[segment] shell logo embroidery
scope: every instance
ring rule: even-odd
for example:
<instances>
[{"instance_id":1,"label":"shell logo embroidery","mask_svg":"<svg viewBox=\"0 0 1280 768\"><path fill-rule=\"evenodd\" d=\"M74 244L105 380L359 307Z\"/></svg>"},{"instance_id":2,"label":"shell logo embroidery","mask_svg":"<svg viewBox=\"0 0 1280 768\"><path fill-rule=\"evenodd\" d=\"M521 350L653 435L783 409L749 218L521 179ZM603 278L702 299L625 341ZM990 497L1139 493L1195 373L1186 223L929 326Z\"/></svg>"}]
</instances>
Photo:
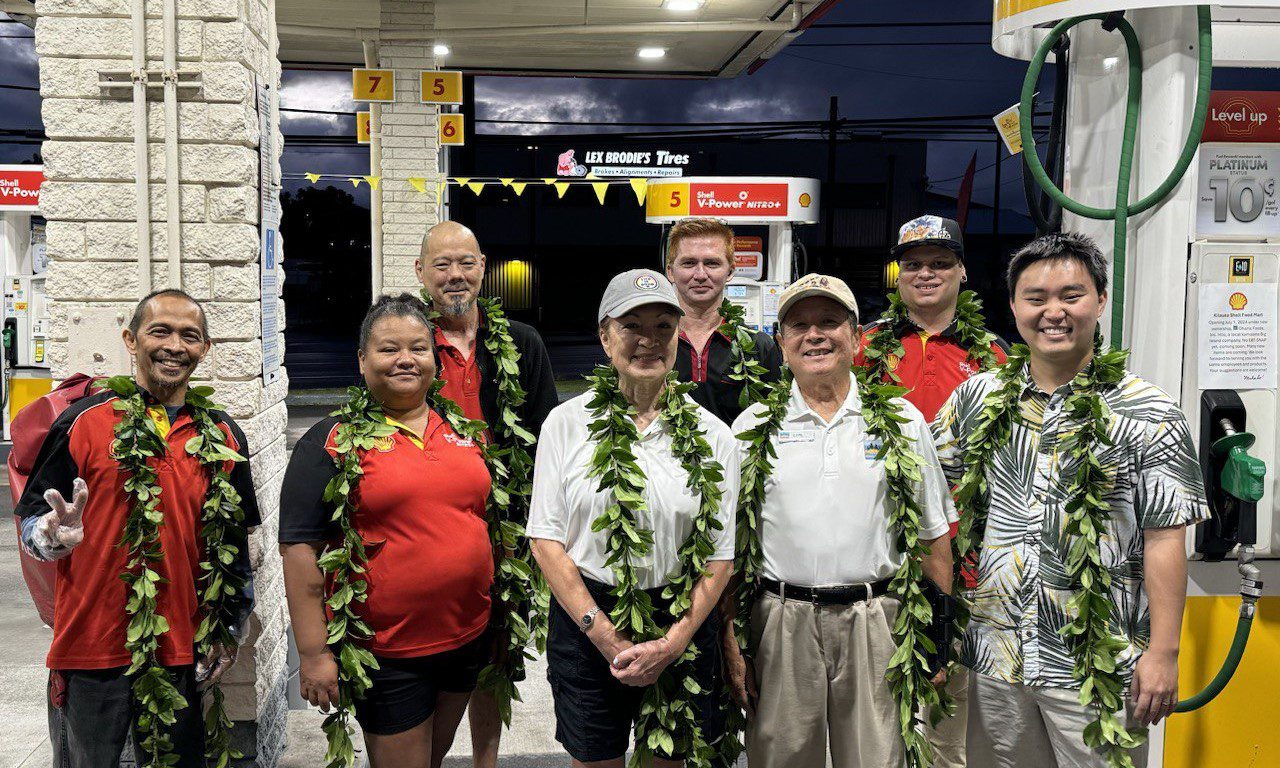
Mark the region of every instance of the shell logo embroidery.
<instances>
[{"instance_id":1,"label":"shell logo embroidery","mask_svg":"<svg viewBox=\"0 0 1280 768\"><path fill-rule=\"evenodd\" d=\"M386 453L392 451L394 447L394 441L393 437L388 435L376 438L374 442L373 447L380 452Z\"/></svg>"},{"instance_id":2,"label":"shell logo embroidery","mask_svg":"<svg viewBox=\"0 0 1280 768\"><path fill-rule=\"evenodd\" d=\"M891 353L886 356L885 361L888 370L892 372L898 368L901 362L901 358L897 355Z\"/></svg>"}]
</instances>

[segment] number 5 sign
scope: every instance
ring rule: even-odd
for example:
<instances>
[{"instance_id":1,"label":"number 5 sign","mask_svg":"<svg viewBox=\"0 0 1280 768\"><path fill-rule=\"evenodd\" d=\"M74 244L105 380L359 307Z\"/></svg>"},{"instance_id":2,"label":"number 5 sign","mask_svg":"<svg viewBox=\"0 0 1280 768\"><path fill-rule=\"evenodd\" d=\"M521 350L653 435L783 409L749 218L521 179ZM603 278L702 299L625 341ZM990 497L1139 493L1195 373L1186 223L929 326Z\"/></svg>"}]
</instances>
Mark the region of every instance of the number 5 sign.
<instances>
[{"instance_id":1,"label":"number 5 sign","mask_svg":"<svg viewBox=\"0 0 1280 768\"><path fill-rule=\"evenodd\" d=\"M462 73L457 71L420 71L421 103L446 104L459 105L463 103L462 92Z\"/></svg>"},{"instance_id":2,"label":"number 5 sign","mask_svg":"<svg viewBox=\"0 0 1280 768\"><path fill-rule=\"evenodd\" d=\"M443 145L464 145L464 115L456 113L439 113L438 129L439 143Z\"/></svg>"},{"instance_id":3,"label":"number 5 sign","mask_svg":"<svg viewBox=\"0 0 1280 768\"><path fill-rule=\"evenodd\" d=\"M353 69L353 91L352 100L359 102L393 102L395 98L394 79L394 71L383 69Z\"/></svg>"}]
</instances>

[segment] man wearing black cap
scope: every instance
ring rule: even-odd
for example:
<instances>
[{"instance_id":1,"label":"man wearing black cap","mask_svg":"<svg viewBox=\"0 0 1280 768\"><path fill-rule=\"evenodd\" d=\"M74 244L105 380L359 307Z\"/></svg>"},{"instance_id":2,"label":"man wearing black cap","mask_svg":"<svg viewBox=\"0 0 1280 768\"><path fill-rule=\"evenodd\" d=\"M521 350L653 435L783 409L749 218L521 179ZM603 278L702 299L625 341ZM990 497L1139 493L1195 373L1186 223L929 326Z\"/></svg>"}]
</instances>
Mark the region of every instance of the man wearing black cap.
<instances>
[{"instance_id":1,"label":"man wearing black cap","mask_svg":"<svg viewBox=\"0 0 1280 768\"><path fill-rule=\"evenodd\" d=\"M909 390L904 396L931 422L957 386L984 368L1005 362L1008 344L984 327L974 293L959 290L967 278L963 262L964 248L960 227L954 220L924 214L901 226L898 241L891 252L900 267L897 293L890 296L890 307L878 321L864 328L859 365L878 362L867 352L877 334L893 333L902 347L879 360L891 380ZM936 755L934 765L940 768L963 768L966 764L967 680L965 674L952 674L946 687L957 703L955 715L928 729ZM971 568L961 566L965 587L973 588ZM966 311L958 312L958 305L963 305Z\"/></svg>"}]
</instances>

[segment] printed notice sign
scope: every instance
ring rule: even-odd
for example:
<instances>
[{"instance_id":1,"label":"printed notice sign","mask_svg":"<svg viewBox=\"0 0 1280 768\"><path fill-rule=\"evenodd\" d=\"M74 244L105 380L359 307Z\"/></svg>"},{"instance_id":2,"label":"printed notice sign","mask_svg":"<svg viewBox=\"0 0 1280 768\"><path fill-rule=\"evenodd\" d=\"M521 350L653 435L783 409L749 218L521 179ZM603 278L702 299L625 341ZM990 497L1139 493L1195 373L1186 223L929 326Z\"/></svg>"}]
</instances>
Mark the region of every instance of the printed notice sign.
<instances>
[{"instance_id":1,"label":"printed notice sign","mask_svg":"<svg viewBox=\"0 0 1280 768\"><path fill-rule=\"evenodd\" d=\"M1199 290L1199 389L1275 389L1277 385L1276 349L1280 339L1277 334L1277 284L1203 283Z\"/></svg>"}]
</instances>

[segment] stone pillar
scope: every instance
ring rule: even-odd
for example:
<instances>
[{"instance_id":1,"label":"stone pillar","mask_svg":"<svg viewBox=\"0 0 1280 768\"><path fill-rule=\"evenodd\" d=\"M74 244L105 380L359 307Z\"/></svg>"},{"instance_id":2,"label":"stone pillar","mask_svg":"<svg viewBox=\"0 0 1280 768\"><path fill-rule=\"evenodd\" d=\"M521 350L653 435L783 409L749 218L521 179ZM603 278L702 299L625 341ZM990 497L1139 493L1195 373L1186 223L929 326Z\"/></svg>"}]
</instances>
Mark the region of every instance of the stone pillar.
<instances>
[{"instance_id":1,"label":"stone pillar","mask_svg":"<svg viewBox=\"0 0 1280 768\"><path fill-rule=\"evenodd\" d=\"M245 765L274 766L284 747L287 706L285 691L287 617L276 537L280 485L286 460L285 440L287 376L264 387L260 317L264 302L279 303L278 295L261 296L259 211L260 137L255 82L268 84L272 103L280 80L274 32L274 0L177 0L178 69L200 73L200 88L179 90L178 119L182 288L206 305L214 348L195 376L217 388L215 398L245 430L264 523L250 542L256 571L256 605L250 637L224 687ZM48 352L55 380L73 373L116 374L131 370L120 340L120 328L140 294L131 90L106 95L98 86L101 71L130 70L133 39L129 0L38 0L36 35L46 140L42 149L47 180L42 191L42 212L48 220L49 292L52 326ZM162 89L152 88L148 97L152 288L167 286L166 199L165 126ZM162 0L147 0L147 68L158 72L163 66ZM274 155L267 160L265 172L278 181L280 137L276 132Z\"/></svg>"},{"instance_id":2,"label":"stone pillar","mask_svg":"<svg viewBox=\"0 0 1280 768\"><path fill-rule=\"evenodd\" d=\"M440 180L437 133L438 107L420 103L420 71L437 67L433 51L434 3L404 0L381 0L380 30L413 30L423 32L423 38L413 41L384 41L379 44L380 67L396 69L396 102L381 105L383 223L383 293L406 291L417 294L421 287L413 271L425 230L440 220L436 183ZM412 177L424 177L426 193L419 192L405 180Z\"/></svg>"}]
</instances>

